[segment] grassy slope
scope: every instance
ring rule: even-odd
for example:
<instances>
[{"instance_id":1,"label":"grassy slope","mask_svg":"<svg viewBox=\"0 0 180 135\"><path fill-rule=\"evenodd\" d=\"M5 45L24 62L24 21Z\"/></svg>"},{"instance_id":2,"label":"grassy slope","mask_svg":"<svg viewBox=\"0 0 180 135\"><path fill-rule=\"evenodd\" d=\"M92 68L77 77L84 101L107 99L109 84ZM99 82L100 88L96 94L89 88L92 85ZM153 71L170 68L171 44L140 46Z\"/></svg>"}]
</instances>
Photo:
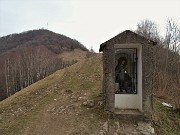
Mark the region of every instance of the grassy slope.
<instances>
[{"instance_id":1,"label":"grassy slope","mask_svg":"<svg viewBox=\"0 0 180 135\"><path fill-rule=\"evenodd\" d=\"M32 85L17 93L10 97L11 98L6 99L0 103L0 114L1 112L0 128L1 134L18 134L20 130L26 126L27 122L31 119L36 119L36 116L44 106L50 102L53 98L55 96L52 91L50 91L51 86L55 83L57 79L60 79L63 75L64 71L59 71L54 74Z\"/></svg>"},{"instance_id":2,"label":"grassy slope","mask_svg":"<svg viewBox=\"0 0 180 135\"><path fill-rule=\"evenodd\" d=\"M46 78L17 93L11 97L1 102L0 103L0 135L12 135L16 134L29 135L50 135L62 134L73 135L77 134L80 135L84 135L88 134L95 135L100 134L100 130L104 127L106 131L106 121L112 126L107 128L113 133L116 126L118 127L116 120L111 119L107 119L106 115L102 115L101 109L99 108L90 109L85 107L81 105L83 101L87 101L87 99L93 99L99 96L101 92L102 82L102 62L100 53L86 60L85 59L68 68L58 71ZM179 131L180 127L179 122L179 114L174 112L173 110L168 110L162 107L156 98L154 101L154 114L153 116L156 130L158 131L158 134L169 135L169 134L176 135ZM119 127L126 127L130 123L122 122L127 125L123 125L121 126L121 122Z\"/></svg>"},{"instance_id":3,"label":"grassy slope","mask_svg":"<svg viewBox=\"0 0 180 135\"><path fill-rule=\"evenodd\" d=\"M80 61L84 58L85 58L88 52L87 51L83 51L79 49L74 49L74 50L70 52L68 51L63 51L60 55L59 53L58 58L62 58L64 62L65 61L70 61L75 60Z\"/></svg>"},{"instance_id":4,"label":"grassy slope","mask_svg":"<svg viewBox=\"0 0 180 135\"><path fill-rule=\"evenodd\" d=\"M160 99L154 98L153 103L153 107L154 111L153 116L153 120L155 129L158 135L179 135L180 133L180 112L178 112L172 108L165 107L161 104Z\"/></svg>"},{"instance_id":5,"label":"grassy slope","mask_svg":"<svg viewBox=\"0 0 180 135\"><path fill-rule=\"evenodd\" d=\"M96 64L101 62L101 58L97 55L87 61L84 60L70 67L56 72L50 76L34 84L0 103L0 133L5 135L8 134L19 134L22 133L23 135L25 130L31 134L33 134L30 128L30 133L26 127L29 126L34 129L31 123L35 123L40 121L45 118L45 119L49 119L45 117L47 116L43 116L45 110L52 109L51 106L64 106L68 109L69 104L79 107L83 100L85 101L87 98L95 97L100 93L101 89L102 73L102 69L101 64ZM67 95L63 91L67 89L73 90L73 94ZM84 114L83 108L80 109L82 114L87 115L88 113ZM74 121L68 121L76 124L76 120ZM37 132L39 132L38 128L42 128L37 126ZM61 122L66 120L58 120ZM68 103L72 101L74 103ZM52 112L56 114L56 111ZM39 134L45 134L44 132ZM75 130L71 132L76 132Z\"/></svg>"}]
</instances>

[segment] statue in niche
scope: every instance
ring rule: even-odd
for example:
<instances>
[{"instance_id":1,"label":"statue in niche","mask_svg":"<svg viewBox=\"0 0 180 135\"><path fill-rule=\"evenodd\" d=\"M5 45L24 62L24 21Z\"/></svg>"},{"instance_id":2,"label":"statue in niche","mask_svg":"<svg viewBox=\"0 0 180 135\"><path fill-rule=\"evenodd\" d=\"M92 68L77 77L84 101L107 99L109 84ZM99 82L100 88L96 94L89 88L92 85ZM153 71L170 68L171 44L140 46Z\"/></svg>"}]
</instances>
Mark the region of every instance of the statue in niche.
<instances>
[{"instance_id":1,"label":"statue in niche","mask_svg":"<svg viewBox=\"0 0 180 135\"><path fill-rule=\"evenodd\" d=\"M126 93L131 91L131 85L132 87L131 82L132 84L131 79L131 78L128 73L127 58L125 57L121 57L118 59L118 63L115 69L116 77L115 79L116 83L119 83L119 89L115 92L118 93Z\"/></svg>"}]
</instances>

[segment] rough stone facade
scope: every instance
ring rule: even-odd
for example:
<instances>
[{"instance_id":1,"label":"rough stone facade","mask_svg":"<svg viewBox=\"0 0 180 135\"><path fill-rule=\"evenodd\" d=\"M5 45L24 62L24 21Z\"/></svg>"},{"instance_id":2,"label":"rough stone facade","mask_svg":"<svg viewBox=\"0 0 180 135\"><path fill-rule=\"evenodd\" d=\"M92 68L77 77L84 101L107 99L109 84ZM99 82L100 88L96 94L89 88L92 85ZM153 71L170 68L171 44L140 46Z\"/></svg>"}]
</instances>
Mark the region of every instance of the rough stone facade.
<instances>
[{"instance_id":1,"label":"rough stone facade","mask_svg":"<svg viewBox=\"0 0 180 135\"><path fill-rule=\"evenodd\" d=\"M101 44L100 47L99 51L104 53L103 54L103 72L104 76L103 81L103 87L105 106L105 110L112 112L114 112L115 108L114 109L115 95L115 50L114 45L117 44L142 44L142 106L143 114L147 119L151 119L152 107L152 95L153 77L153 73L154 67L153 69L154 64L153 55L153 47L156 43L131 31L130 30L126 30L109 40Z\"/></svg>"}]
</instances>

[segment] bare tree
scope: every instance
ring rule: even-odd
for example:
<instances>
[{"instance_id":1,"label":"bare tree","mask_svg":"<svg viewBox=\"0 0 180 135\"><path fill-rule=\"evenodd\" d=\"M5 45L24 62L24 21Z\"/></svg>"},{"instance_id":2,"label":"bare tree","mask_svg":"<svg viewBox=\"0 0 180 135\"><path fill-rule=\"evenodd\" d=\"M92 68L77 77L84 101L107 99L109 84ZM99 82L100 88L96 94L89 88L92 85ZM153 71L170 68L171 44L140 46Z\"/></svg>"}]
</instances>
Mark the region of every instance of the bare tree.
<instances>
[{"instance_id":1,"label":"bare tree","mask_svg":"<svg viewBox=\"0 0 180 135\"><path fill-rule=\"evenodd\" d=\"M180 108L179 96L180 92L179 88L180 86L180 69L179 71L180 63L180 58L178 53L179 49L180 39L180 31L178 26L176 22L172 19L168 19L167 24L166 32L166 36L163 38L159 35L158 28L156 24L151 21L147 20L141 21L137 26L137 28L136 33L137 33L158 43L159 44L154 47L154 58L155 62L154 79L153 83L154 81L153 91L156 96L164 98L171 103L177 107L175 108Z\"/></svg>"},{"instance_id":2,"label":"bare tree","mask_svg":"<svg viewBox=\"0 0 180 135\"><path fill-rule=\"evenodd\" d=\"M4 68L6 69L4 69L5 73L4 71L5 75L6 87L6 94L8 98L9 96L9 90L10 92L9 87L9 70L10 72L9 67L9 62L10 64L9 59L8 57L7 60L5 60Z\"/></svg>"},{"instance_id":3,"label":"bare tree","mask_svg":"<svg viewBox=\"0 0 180 135\"><path fill-rule=\"evenodd\" d=\"M180 48L180 28L179 28L177 23L174 19L170 18L167 19L166 34L165 39L165 43L167 47L175 52L178 52Z\"/></svg>"},{"instance_id":4,"label":"bare tree","mask_svg":"<svg viewBox=\"0 0 180 135\"><path fill-rule=\"evenodd\" d=\"M145 37L154 41L159 42L157 43L161 42L161 37L160 37L158 28L157 24L147 19L146 20L142 20L141 22L137 24L137 30L135 32Z\"/></svg>"}]
</instances>

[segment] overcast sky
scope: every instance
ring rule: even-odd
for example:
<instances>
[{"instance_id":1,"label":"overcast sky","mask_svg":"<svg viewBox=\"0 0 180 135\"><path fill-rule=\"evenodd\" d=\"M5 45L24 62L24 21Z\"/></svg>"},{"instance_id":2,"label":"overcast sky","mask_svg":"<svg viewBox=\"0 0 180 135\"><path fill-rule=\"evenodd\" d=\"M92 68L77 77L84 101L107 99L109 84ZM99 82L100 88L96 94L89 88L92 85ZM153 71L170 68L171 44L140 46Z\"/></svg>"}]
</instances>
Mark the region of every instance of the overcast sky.
<instances>
[{"instance_id":1,"label":"overcast sky","mask_svg":"<svg viewBox=\"0 0 180 135\"><path fill-rule=\"evenodd\" d=\"M47 22L48 24L48 29L57 33L65 35L74 39L76 39L86 46L88 49L92 46L95 51L97 52L100 44L116 35L121 32L127 29L136 29L137 23L144 19L148 19L158 24L158 25L163 35L165 28L167 17L175 18L180 26L180 0L0 0L0 36L3 36L14 33L18 33L34 29L38 29L43 28L47 29Z\"/></svg>"}]
</instances>

